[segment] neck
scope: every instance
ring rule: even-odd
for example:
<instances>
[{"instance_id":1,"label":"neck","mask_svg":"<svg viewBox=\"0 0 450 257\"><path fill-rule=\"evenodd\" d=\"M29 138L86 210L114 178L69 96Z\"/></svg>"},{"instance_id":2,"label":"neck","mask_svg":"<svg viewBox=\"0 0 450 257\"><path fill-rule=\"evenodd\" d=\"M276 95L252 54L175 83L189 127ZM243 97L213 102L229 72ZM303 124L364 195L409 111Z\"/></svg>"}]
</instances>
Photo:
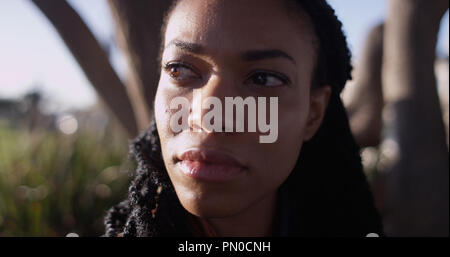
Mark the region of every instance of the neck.
<instances>
[{"instance_id":1,"label":"neck","mask_svg":"<svg viewBox=\"0 0 450 257\"><path fill-rule=\"evenodd\" d=\"M233 216L222 218L210 218L201 220L204 231L209 231L213 230L215 235L223 237L255 237L270 236L273 231L273 223L276 209L277 193L275 192L261 199L243 211Z\"/></svg>"}]
</instances>

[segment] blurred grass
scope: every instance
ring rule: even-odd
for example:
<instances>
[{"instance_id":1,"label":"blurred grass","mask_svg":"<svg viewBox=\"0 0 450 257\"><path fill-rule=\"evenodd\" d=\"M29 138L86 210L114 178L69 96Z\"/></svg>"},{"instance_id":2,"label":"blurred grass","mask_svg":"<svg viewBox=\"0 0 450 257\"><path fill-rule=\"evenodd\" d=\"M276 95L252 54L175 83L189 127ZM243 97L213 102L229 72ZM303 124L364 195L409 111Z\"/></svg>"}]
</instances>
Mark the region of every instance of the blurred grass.
<instances>
[{"instance_id":1,"label":"blurred grass","mask_svg":"<svg viewBox=\"0 0 450 257\"><path fill-rule=\"evenodd\" d=\"M93 126L80 127L75 134L67 135L56 129L46 129L40 128L31 130L28 125L12 129L8 122L0 121L0 236L65 236L70 233L75 233L81 236L101 236L104 231L103 218L110 207L125 199L129 182L129 171L133 170L132 164L128 159L128 143L126 138L116 126L112 123L100 128ZM381 148L366 148L362 153L363 164L369 181L374 182L380 174L379 169L389 164L389 157L393 154L385 151ZM383 184L373 182L375 193L383 190ZM377 206L382 209L383 203L377 200ZM93 125L95 119L85 123ZM387 150L393 147L387 145Z\"/></svg>"},{"instance_id":2,"label":"blurred grass","mask_svg":"<svg viewBox=\"0 0 450 257\"><path fill-rule=\"evenodd\" d=\"M80 130L73 135L66 135L57 131L43 130L30 132L26 130L17 130L0 123L0 236L64 236L72 232L82 236L99 236L104 232L103 219L107 209L125 198L129 181L128 173L131 164L127 160L128 144L125 137L109 126L101 132L97 131Z\"/></svg>"}]
</instances>

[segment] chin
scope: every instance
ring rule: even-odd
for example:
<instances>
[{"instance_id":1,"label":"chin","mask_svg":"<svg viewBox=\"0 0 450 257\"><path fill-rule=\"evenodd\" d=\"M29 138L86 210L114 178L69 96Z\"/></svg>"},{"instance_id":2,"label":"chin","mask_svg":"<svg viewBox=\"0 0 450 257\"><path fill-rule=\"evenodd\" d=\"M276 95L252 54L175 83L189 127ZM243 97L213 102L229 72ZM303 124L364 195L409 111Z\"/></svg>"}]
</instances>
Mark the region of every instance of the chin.
<instances>
[{"instance_id":1,"label":"chin","mask_svg":"<svg viewBox=\"0 0 450 257\"><path fill-rule=\"evenodd\" d=\"M190 213L198 217L205 218L223 218L232 216L237 214L242 211L245 207L243 204L243 199L232 199L235 197L228 197L221 194L213 194L215 193L207 194L199 194L192 192L184 192L180 194L177 194L182 206Z\"/></svg>"}]
</instances>

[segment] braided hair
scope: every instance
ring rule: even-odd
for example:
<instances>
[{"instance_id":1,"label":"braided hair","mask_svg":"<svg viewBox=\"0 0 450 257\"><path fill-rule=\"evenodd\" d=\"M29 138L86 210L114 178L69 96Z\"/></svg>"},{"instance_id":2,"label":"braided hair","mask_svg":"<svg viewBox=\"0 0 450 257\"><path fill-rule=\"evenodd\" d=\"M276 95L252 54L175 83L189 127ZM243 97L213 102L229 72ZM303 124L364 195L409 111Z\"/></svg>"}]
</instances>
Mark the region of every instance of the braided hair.
<instances>
[{"instance_id":1,"label":"braided hair","mask_svg":"<svg viewBox=\"0 0 450 257\"><path fill-rule=\"evenodd\" d=\"M295 4L309 15L318 39L318 56L312 83L312 88L330 85L333 89L322 124L312 139L304 143L294 169L279 190L285 193L293 217L289 236L364 236L370 233L383 234L381 219L375 207L372 195L363 170L358 146L351 132L347 115L340 96L347 80L351 78L351 56L341 24L331 6L324 0L287 0L287 3ZM187 221L190 214L182 207L177 197L164 165L157 128L154 119L148 129L130 143L130 154L137 163L136 175L129 188L128 199L110 209L105 219L106 232L104 236L180 236L193 235Z\"/></svg>"}]
</instances>

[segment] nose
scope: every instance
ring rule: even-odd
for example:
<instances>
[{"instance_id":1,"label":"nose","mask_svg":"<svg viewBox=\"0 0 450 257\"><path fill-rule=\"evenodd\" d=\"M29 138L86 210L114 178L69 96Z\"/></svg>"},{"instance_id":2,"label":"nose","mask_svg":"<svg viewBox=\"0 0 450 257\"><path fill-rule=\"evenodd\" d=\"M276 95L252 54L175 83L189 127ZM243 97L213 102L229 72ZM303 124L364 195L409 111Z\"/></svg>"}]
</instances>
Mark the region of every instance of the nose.
<instances>
[{"instance_id":1,"label":"nose","mask_svg":"<svg viewBox=\"0 0 450 257\"><path fill-rule=\"evenodd\" d=\"M188 121L190 129L195 132L204 132L208 133L217 132L223 132L227 131L225 127L224 112L224 106L221 104L225 102L225 97L233 97L238 95L231 79L227 79L220 75L216 75L211 77L203 87L196 89L194 89Z\"/></svg>"}]
</instances>

